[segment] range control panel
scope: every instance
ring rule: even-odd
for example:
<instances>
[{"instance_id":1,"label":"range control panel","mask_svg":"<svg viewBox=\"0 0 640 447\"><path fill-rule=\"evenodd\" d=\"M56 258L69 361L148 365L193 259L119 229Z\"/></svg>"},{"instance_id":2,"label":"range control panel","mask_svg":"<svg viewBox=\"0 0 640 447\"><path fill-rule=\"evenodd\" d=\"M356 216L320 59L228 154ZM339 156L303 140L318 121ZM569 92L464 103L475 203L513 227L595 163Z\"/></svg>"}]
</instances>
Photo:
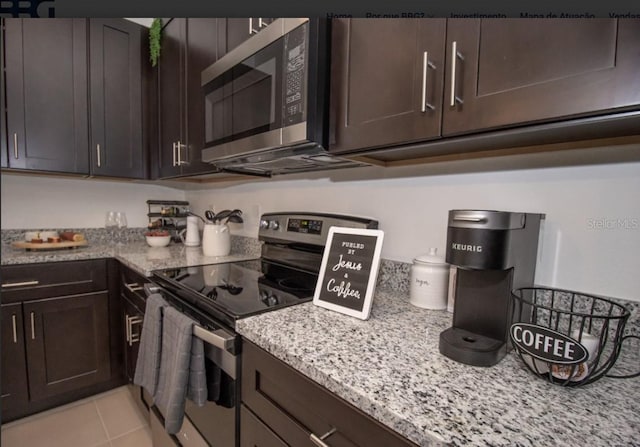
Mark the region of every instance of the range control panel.
<instances>
[{"instance_id":1,"label":"range control panel","mask_svg":"<svg viewBox=\"0 0 640 447\"><path fill-rule=\"evenodd\" d=\"M369 218L332 214L302 213L269 213L262 215L259 227L259 240L287 243L301 243L324 246L330 227L334 226L341 227L367 229L378 229L378 221Z\"/></svg>"}]
</instances>

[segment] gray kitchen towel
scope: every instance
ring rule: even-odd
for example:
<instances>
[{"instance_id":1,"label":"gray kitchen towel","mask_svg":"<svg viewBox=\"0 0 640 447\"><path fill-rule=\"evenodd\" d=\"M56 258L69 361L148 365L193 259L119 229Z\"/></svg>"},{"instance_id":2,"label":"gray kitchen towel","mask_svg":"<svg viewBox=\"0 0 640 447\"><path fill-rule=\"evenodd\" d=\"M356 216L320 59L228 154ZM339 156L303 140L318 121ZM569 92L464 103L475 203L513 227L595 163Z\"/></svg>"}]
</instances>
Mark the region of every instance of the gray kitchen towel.
<instances>
[{"instance_id":1,"label":"gray kitchen towel","mask_svg":"<svg viewBox=\"0 0 640 447\"><path fill-rule=\"evenodd\" d=\"M144 317L137 361L133 382L145 388L152 396L156 393L160 364L162 329L162 322L163 308L167 307L168 303L163 299L162 295L157 293L149 296L146 301L146 309Z\"/></svg>"},{"instance_id":2,"label":"gray kitchen towel","mask_svg":"<svg viewBox=\"0 0 640 447\"><path fill-rule=\"evenodd\" d=\"M158 384L153 400L165 418L165 431L171 434L177 433L181 428L184 416L186 397L198 405L204 405L207 396L206 379L204 364L204 349L203 342L193 335L193 320L172 307L164 308L162 339L162 346Z\"/></svg>"}]
</instances>

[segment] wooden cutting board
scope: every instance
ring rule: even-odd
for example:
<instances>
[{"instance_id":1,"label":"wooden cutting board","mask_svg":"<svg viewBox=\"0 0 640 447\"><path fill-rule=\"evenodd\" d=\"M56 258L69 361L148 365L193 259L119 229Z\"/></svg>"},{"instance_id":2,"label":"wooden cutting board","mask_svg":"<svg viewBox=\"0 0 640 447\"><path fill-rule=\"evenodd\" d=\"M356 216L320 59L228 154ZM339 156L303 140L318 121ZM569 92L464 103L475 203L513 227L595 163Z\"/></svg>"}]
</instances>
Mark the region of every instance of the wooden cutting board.
<instances>
[{"instance_id":1,"label":"wooden cutting board","mask_svg":"<svg viewBox=\"0 0 640 447\"><path fill-rule=\"evenodd\" d=\"M12 246L16 248L20 248L28 250L41 250L64 249L70 249L88 245L88 241L84 240L85 241L65 241L54 243L45 242L39 243L35 243L23 241L17 241L12 243Z\"/></svg>"}]
</instances>

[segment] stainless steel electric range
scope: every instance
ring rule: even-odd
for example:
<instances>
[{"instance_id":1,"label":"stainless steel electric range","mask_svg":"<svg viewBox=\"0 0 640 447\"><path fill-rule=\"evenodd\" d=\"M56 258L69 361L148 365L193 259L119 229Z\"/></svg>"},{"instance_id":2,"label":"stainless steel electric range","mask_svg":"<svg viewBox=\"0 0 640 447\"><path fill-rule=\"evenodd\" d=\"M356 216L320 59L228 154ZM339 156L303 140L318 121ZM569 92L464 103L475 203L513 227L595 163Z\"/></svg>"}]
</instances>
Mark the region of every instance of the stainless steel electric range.
<instances>
[{"instance_id":1,"label":"stainless steel electric range","mask_svg":"<svg viewBox=\"0 0 640 447\"><path fill-rule=\"evenodd\" d=\"M209 402L203 407L198 407L187 401L185 423L181 432L171 439L186 446L193 445L188 440L201 435L199 440L215 446L239 446L240 359L242 342L235 330L235 322L239 319L312 300L329 228L333 226L367 229L377 229L378 222L371 219L351 216L302 212L262 214L259 231L259 239L262 243L260 260L244 261L166 269L152 272L152 280L163 297L172 305L195 320L198 324L193 333L204 340L207 359L222 370L222 396ZM162 432L161 415L155 414L158 421L151 426L155 444L161 445L167 434Z\"/></svg>"}]
</instances>

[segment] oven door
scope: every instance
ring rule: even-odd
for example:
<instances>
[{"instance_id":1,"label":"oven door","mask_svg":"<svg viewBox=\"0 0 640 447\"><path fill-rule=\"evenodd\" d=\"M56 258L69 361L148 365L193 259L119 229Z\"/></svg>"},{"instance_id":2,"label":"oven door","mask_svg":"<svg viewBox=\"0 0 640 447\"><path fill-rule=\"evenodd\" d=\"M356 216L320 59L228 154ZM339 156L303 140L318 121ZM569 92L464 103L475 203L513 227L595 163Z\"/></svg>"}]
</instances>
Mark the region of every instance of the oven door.
<instances>
[{"instance_id":1,"label":"oven door","mask_svg":"<svg viewBox=\"0 0 640 447\"><path fill-rule=\"evenodd\" d=\"M237 447L239 443L239 405L240 399L239 380L239 335L221 327L217 322L194 307L171 294L167 290L155 285L145 286L147 293L161 293L167 302L202 325L194 327L194 335L204 341L205 361L209 399L202 408L187 399L185 407L185 417L180 431L173 436L164 431L164 416L155 405L151 412L153 446L176 446L193 447L222 446Z\"/></svg>"}]
</instances>

